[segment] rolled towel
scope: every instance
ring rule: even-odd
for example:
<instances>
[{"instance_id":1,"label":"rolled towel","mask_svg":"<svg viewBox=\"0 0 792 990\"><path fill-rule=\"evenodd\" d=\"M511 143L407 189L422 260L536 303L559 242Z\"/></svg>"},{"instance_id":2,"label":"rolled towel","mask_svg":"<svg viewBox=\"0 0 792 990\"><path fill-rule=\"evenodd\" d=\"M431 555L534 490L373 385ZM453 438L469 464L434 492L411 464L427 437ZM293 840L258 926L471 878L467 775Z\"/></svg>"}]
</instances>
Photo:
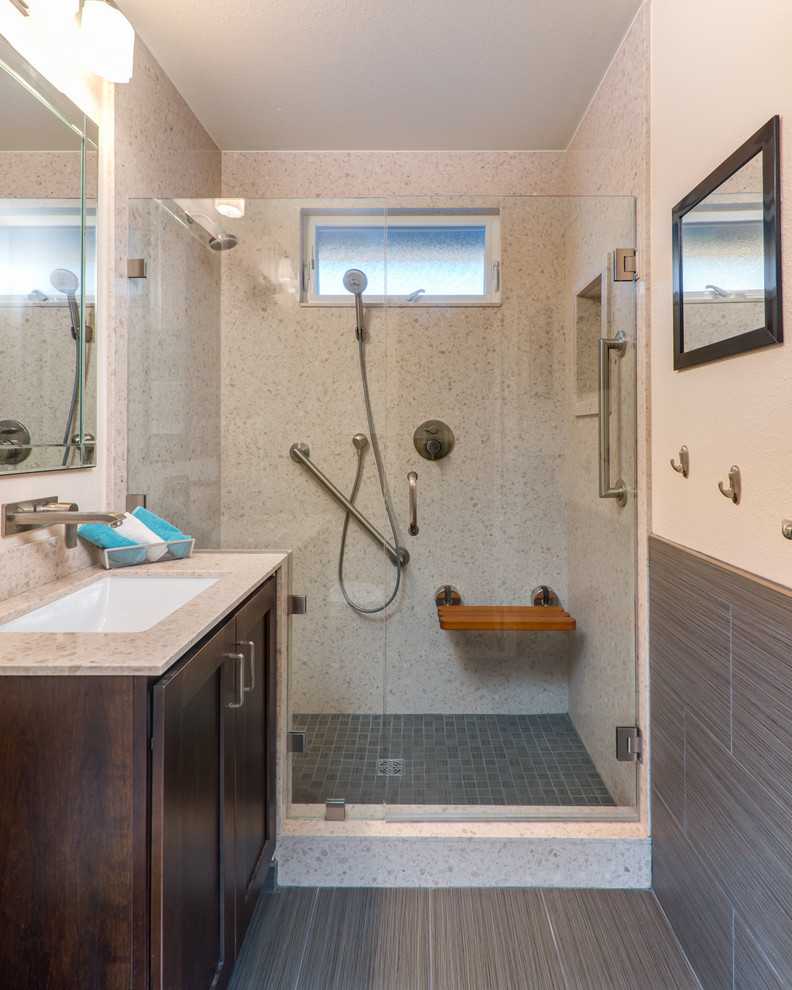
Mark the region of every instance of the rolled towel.
<instances>
[{"instance_id":1,"label":"rolled towel","mask_svg":"<svg viewBox=\"0 0 792 990\"><path fill-rule=\"evenodd\" d=\"M168 552L168 547L161 537L148 528L142 521L131 514L127 513L119 526L115 527L115 532L131 540L136 544L142 544L146 546L146 555L148 560L152 562L157 561Z\"/></svg>"},{"instance_id":2,"label":"rolled towel","mask_svg":"<svg viewBox=\"0 0 792 990\"><path fill-rule=\"evenodd\" d=\"M78 534L89 542L100 548L112 550L112 560L116 563L130 565L143 563L146 559L146 549L135 545L134 541L118 533L118 530L106 524L91 523L78 526Z\"/></svg>"},{"instance_id":3,"label":"rolled towel","mask_svg":"<svg viewBox=\"0 0 792 990\"><path fill-rule=\"evenodd\" d=\"M185 535L182 531L147 509L139 506L134 509L132 514L160 538L166 541L186 541L192 538ZM189 543L185 542L168 547L172 557L181 558L187 556L191 548Z\"/></svg>"}]
</instances>

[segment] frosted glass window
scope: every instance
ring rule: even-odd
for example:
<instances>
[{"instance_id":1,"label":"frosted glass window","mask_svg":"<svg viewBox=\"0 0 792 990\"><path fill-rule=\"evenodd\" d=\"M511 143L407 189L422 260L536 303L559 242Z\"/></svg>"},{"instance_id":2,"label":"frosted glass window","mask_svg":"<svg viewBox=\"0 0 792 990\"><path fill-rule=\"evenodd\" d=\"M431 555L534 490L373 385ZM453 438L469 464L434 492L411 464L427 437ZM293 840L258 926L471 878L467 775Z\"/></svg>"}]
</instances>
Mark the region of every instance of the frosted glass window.
<instances>
[{"instance_id":1,"label":"frosted glass window","mask_svg":"<svg viewBox=\"0 0 792 990\"><path fill-rule=\"evenodd\" d=\"M383 221L382 214L358 218L341 213L328 217L324 215L304 217L303 246L303 303L336 305L352 303L352 298L343 286L343 274L351 268L362 270L369 281L363 299L367 304L410 305L477 305L498 303L500 299L499 218L496 214L477 216L440 214L430 216Z\"/></svg>"},{"instance_id":2,"label":"frosted glass window","mask_svg":"<svg viewBox=\"0 0 792 990\"><path fill-rule=\"evenodd\" d=\"M79 204L33 210L21 210L13 200L7 209L8 200L0 202L0 297L26 297L36 292L52 298L61 298L50 282L51 271L59 268L68 269L79 278L83 265ZM86 221L86 239L85 248L87 258L95 258L95 216L87 216ZM91 299L95 298L95 277L93 265L89 264L86 268L85 296Z\"/></svg>"}]
</instances>

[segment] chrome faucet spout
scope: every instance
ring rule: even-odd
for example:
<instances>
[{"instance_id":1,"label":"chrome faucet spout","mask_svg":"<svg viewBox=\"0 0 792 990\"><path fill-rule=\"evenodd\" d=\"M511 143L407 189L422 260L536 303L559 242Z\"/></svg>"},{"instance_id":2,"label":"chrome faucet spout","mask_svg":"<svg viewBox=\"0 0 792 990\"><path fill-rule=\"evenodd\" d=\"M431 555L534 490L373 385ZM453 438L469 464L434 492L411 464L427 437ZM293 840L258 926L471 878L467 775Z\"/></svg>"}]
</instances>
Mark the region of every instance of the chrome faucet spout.
<instances>
[{"instance_id":1,"label":"chrome faucet spout","mask_svg":"<svg viewBox=\"0 0 792 990\"><path fill-rule=\"evenodd\" d=\"M83 523L104 523L114 527L121 525L126 513L100 510L90 510L80 511L77 503L58 502L56 498L50 498L18 503L3 505L3 535L5 536L58 524L66 524L65 545L72 550L77 544L77 525Z\"/></svg>"}]
</instances>

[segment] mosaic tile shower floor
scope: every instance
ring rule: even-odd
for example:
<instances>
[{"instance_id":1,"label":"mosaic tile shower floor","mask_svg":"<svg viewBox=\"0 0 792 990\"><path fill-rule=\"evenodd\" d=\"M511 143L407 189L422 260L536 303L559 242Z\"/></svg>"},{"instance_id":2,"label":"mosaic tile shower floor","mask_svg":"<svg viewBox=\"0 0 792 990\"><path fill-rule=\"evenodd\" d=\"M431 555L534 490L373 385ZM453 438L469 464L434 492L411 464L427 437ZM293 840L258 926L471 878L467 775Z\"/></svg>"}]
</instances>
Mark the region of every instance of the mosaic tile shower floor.
<instances>
[{"instance_id":1,"label":"mosaic tile shower floor","mask_svg":"<svg viewBox=\"0 0 792 990\"><path fill-rule=\"evenodd\" d=\"M614 802L567 714L535 715L356 715L294 714L292 729L306 732L307 752L294 756L292 768L292 803L323 803L329 798L344 798L348 804L418 804L615 806ZM403 767L400 773L379 774L378 760L401 760Z\"/></svg>"}]
</instances>

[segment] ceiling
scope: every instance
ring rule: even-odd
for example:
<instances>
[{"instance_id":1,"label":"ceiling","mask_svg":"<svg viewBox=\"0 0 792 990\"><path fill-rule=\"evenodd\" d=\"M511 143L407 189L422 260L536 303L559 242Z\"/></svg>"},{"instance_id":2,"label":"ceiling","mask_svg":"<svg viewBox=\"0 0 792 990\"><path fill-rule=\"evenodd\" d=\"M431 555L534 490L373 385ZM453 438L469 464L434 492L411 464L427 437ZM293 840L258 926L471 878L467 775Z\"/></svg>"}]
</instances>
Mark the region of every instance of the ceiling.
<instances>
[{"instance_id":1,"label":"ceiling","mask_svg":"<svg viewBox=\"0 0 792 990\"><path fill-rule=\"evenodd\" d=\"M219 147L224 150L290 151L305 150L565 150L642 0L295 0L118 0L118 4Z\"/></svg>"}]
</instances>

